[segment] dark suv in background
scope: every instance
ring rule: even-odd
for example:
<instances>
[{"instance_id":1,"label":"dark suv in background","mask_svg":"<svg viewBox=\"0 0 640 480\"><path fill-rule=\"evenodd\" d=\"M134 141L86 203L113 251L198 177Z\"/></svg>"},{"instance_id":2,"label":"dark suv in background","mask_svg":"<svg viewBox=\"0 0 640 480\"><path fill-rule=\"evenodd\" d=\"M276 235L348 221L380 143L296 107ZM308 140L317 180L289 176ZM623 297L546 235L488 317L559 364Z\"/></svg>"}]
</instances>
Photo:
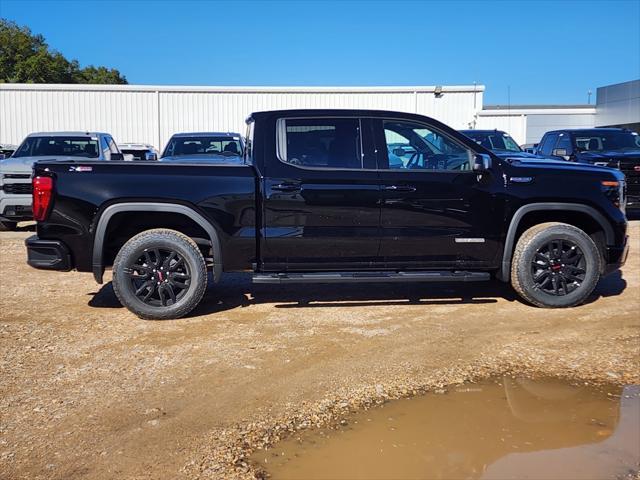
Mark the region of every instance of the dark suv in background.
<instances>
[{"instance_id":1,"label":"dark suv in background","mask_svg":"<svg viewBox=\"0 0 640 480\"><path fill-rule=\"evenodd\" d=\"M460 132L473 140L480 145L486 148L501 157L535 157L535 155L523 151L511 136L506 132L495 129L493 130L460 130Z\"/></svg>"},{"instance_id":2,"label":"dark suv in background","mask_svg":"<svg viewBox=\"0 0 640 480\"><path fill-rule=\"evenodd\" d=\"M545 134L537 147L536 154L554 160L562 160L600 166L605 166L619 169L626 175L627 195L627 209L640 209L640 134L629 130L617 128L595 128L593 129L577 129L550 131Z\"/></svg>"}]
</instances>

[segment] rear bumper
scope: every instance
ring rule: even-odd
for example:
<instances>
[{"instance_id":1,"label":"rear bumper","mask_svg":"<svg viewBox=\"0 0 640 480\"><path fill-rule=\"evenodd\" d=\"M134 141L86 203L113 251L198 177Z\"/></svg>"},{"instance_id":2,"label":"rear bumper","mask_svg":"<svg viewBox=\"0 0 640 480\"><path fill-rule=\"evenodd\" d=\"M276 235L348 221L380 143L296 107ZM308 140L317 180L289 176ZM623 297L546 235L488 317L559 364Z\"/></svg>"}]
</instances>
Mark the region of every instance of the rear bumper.
<instances>
[{"instance_id":1,"label":"rear bumper","mask_svg":"<svg viewBox=\"0 0 640 480\"><path fill-rule=\"evenodd\" d=\"M27 263L31 266L38 269L66 271L73 269L69 250L64 243L54 240L43 240L34 235L26 239L25 243L27 250L28 258Z\"/></svg>"},{"instance_id":2,"label":"rear bumper","mask_svg":"<svg viewBox=\"0 0 640 480\"><path fill-rule=\"evenodd\" d=\"M624 265L626 261L629 251L629 247L628 236L626 236L624 242L622 246L611 247L607 247L605 253L605 260L606 262L603 274L606 275L618 269Z\"/></svg>"}]
</instances>

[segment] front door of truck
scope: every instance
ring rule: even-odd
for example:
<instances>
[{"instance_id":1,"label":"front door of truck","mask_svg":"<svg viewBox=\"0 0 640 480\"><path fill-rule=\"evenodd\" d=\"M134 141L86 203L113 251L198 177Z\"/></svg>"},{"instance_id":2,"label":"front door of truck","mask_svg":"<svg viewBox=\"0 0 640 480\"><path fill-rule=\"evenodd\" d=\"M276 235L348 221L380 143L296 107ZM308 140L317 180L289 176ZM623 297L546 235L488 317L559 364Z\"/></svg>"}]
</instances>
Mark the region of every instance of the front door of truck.
<instances>
[{"instance_id":1,"label":"front door of truck","mask_svg":"<svg viewBox=\"0 0 640 480\"><path fill-rule=\"evenodd\" d=\"M391 118L374 121L382 192L381 209L381 254L387 266L400 269L411 268L480 268L493 264L498 247L502 216L491 189L494 182L471 171L475 154L469 147L453 136L432 125Z\"/></svg>"},{"instance_id":2,"label":"front door of truck","mask_svg":"<svg viewBox=\"0 0 640 480\"><path fill-rule=\"evenodd\" d=\"M263 269L269 271L292 271L341 269L345 270L368 268L376 262L379 248L380 190L371 138L371 121L355 117L320 117L310 118L281 118L276 125L276 144L273 152L265 152L264 201L261 256Z\"/></svg>"}]
</instances>

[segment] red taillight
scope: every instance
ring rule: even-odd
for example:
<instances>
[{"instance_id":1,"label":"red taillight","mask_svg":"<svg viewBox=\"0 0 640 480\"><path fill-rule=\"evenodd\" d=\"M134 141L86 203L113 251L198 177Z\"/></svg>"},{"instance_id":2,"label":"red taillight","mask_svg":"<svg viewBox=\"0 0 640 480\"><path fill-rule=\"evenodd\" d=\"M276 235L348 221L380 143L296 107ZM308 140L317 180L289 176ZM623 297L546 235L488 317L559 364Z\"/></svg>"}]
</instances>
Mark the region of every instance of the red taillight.
<instances>
[{"instance_id":1,"label":"red taillight","mask_svg":"<svg viewBox=\"0 0 640 480\"><path fill-rule=\"evenodd\" d=\"M46 219L52 199L53 187L53 179L50 177L44 177L38 176L33 178L32 182L33 188L33 216L36 221L43 221Z\"/></svg>"}]
</instances>

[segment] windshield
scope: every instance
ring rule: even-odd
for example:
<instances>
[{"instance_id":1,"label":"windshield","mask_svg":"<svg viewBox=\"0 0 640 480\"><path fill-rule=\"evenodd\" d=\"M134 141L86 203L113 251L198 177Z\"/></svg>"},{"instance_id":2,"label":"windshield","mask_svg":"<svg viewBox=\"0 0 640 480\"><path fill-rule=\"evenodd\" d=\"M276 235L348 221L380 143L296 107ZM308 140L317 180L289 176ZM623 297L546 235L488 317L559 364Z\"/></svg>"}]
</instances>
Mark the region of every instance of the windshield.
<instances>
[{"instance_id":1,"label":"windshield","mask_svg":"<svg viewBox=\"0 0 640 480\"><path fill-rule=\"evenodd\" d=\"M522 151L515 141L506 133L498 131L488 133L472 132L465 132L466 135L484 147L490 150L496 150L516 152L520 152Z\"/></svg>"},{"instance_id":2,"label":"windshield","mask_svg":"<svg viewBox=\"0 0 640 480\"><path fill-rule=\"evenodd\" d=\"M640 149L640 136L634 132L616 131L606 131L604 132L596 132L578 133L574 134L574 139L577 150L585 152L592 151L609 151L631 149L633 150Z\"/></svg>"},{"instance_id":3,"label":"windshield","mask_svg":"<svg viewBox=\"0 0 640 480\"><path fill-rule=\"evenodd\" d=\"M28 137L14 153L12 157L49 156L76 156L86 158L97 158L99 155L98 140L96 137L86 137L80 136L76 137L50 136L44 136L42 137Z\"/></svg>"},{"instance_id":4,"label":"windshield","mask_svg":"<svg viewBox=\"0 0 640 480\"><path fill-rule=\"evenodd\" d=\"M219 137L205 136L201 137L195 136L184 137L173 137L169 142L163 153L162 157L173 156L196 155L213 155L236 156L242 155L242 149L239 137L235 137L223 136Z\"/></svg>"}]
</instances>

